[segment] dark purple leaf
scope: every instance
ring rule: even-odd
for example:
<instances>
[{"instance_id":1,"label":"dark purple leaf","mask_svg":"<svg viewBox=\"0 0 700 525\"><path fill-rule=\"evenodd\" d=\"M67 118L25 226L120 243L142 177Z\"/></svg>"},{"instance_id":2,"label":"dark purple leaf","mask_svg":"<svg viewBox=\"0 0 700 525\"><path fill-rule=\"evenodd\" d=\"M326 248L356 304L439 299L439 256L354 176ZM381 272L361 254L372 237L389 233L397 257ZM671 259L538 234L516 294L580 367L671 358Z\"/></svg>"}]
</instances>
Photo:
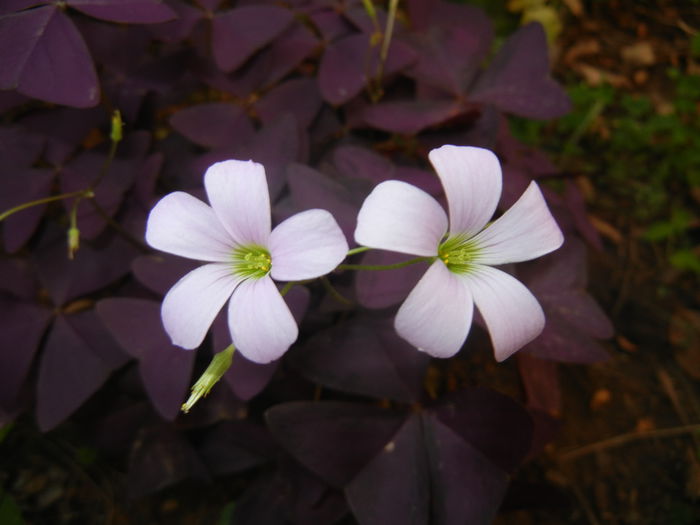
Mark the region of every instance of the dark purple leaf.
<instances>
[{"instance_id":1,"label":"dark purple leaf","mask_svg":"<svg viewBox=\"0 0 700 525\"><path fill-rule=\"evenodd\" d=\"M554 362L537 358L526 352L518 352L517 357L518 368L526 395L528 408L537 410L555 417L561 413L562 403L562 397L557 370L558 365Z\"/></svg>"},{"instance_id":2,"label":"dark purple leaf","mask_svg":"<svg viewBox=\"0 0 700 525\"><path fill-rule=\"evenodd\" d=\"M417 263L406 267L387 271L360 271L355 274L355 288L358 302L368 308L384 308L395 305L404 300L428 268L427 263ZM382 250L371 250L362 257L361 264L370 265L386 265L408 260L410 256Z\"/></svg>"},{"instance_id":3,"label":"dark purple leaf","mask_svg":"<svg viewBox=\"0 0 700 525\"><path fill-rule=\"evenodd\" d=\"M243 142L249 141L253 135L254 130L251 122L242 107L229 103L207 103L189 107L176 113L171 117L170 122L173 128L197 144L210 148L220 148Z\"/></svg>"},{"instance_id":4,"label":"dark purple leaf","mask_svg":"<svg viewBox=\"0 0 700 525\"><path fill-rule=\"evenodd\" d=\"M174 18L177 14L160 0L66 0L67 4L71 7L93 17L109 21L136 24L147 24L165 22Z\"/></svg>"},{"instance_id":5,"label":"dark purple leaf","mask_svg":"<svg viewBox=\"0 0 700 525\"><path fill-rule=\"evenodd\" d=\"M130 263L135 254L135 248L119 237L114 237L109 242L93 247L88 242L82 243L73 261L68 259L65 232L53 231L45 235L34 253L34 259L39 279L46 288L54 304L60 306L81 295L89 293L104 287L128 272Z\"/></svg>"},{"instance_id":6,"label":"dark purple leaf","mask_svg":"<svg viewBox=\"0 0 700 525\"><path fill-rule=\"evenodd\" d=\"M301 127L305 129L309 127L323 105L317 83L313 78L302 77L290 80L270 90L255 106L258 114L264 125L277 119L279 115L288 112L294 116Z\"/></svg>"},{"instance_id":7,"label":"dark purple leaf","mask_svg":"<svg viewBox=\"0 0 700 525\"><path fill-rule=\"evenodd\" d=\"M0 210L5 211L15 206L43 198L49 195L54 175L52 171L44 169L16 168L0 177ZM18 251L29 239L36 229L46 208L46 204L33 206L15 213L3 221L3 238L6 251L12 253Z\"/></svg>"},{"instance_id":8,"label":"dark purple leaf","mask_svg":"<svg viewBox=\"0 0 700 525\"><path fill-rule=\"evenodd\" d=\"M609 356L603 347L588 334L570 323L568 316L561 315L555 310L551 310L544 305L546 324L543 331L538 338L524 347L523 351L542 359L547 359L560 362L579 363L593 363L607 360Z\"/></svg>"},{"instance_id":9,"label":"dark purple leaf","mask_svg":"<svg viewBox=\"0 0 700 525\"><path fill-rule=\"evenodd\" d=\"M602 252L603 250L603 244L600 235L589 218L587 207L582 192L571 180L567 180L564 194L564 198L567 208L571 215L577 230L592 246Z\"/></svg>"},{"instance_id":10,"label":"dark purple leaf","mask_svg":"<svg viewBox=\"0 0 700 525\"><path fill-rule=\"evenodd\" d=\"M273 202L279 195L286 182L286 166L291 162L302 160L301 149L302 134L294 117L290 114L284 114L275 121L263 127L249 144L238 148L237 158L251 159L264 165L266 173L271 198Z\"/></svg>"},{"instance_id":11,"label":"dark purple leaf","mask_svg":"<svg viewBox=\"0 0 700 525\"><path fill-rule=\"evenodd\" d=\"M146 287L156 293L164 296L170 288L181 278L187 273L200 265L199 262L163 253L156 255L140 256L133 261L131 266L134 274L138 281Z\"/></svg>"},{"instance_id":12,"label":"dark purple leaf","mask_svg":"<svg viewBox=\"0 0 700 525\"><path fill-rule=\"evenodd\" d=\"M18 126L2 126L0 129L0 159L2 159L2 171L10 169L29 167L36 161L40 154L44 144L44 139L41 137L29 132ZM0 196L4 195L4 191L0 191Z\"/></svg>"},{"instance_id":13,"label":"dark purple leaf","mask_svg":"<svg viewBox=\"0 0 700 525\"><path fill-rule=\"evenodd\" d=\"M220 69L228 72L238 68L256 52L280 35L293 20L293 14L289 9L273 6L249 6L237 8L217 15L212 20L213 25L212 48L215 60Z\"/></svg>"},{"instance_id":14,"label":"dark purple leaf","mask_svg":"<svg viewBox=\"0 0 700 525\"><path fill-rule=\"evenodd\" d=\"M443 190L439 180L433 173L413 167L395 165L387 158L367 148L351 145L343 145L333 150L333 161L336 167L345 175L353 178L357 177L369 179L375 184L388 180L401 180L418 187L431 194L436 195L441 194Z\"/></svg>"},{"instance_id":15,"label":"dark purple leaf","mask_svg":"<svg viewBox=\"0 0 700 525\"><path fill-rule=\"evenodd\" d=\"M0 72L0 89L16 89L23 94L50 102L78 107L88 107L96 105L99 100L99 88L97 78L89 52L79 32L62 10L55 6L47 6L0 17L0 63L4 64Z\"/></svg>"},{"instance_id":16,"label":"dark purple leaf","mask_svg":"<svg viewBox=\"0 0 700 525\"><path fill-rule=\"evenodd\" d=\"M366 195L365 191L359 192L354 192L344 186L339 182L305 165L293 163L287 167L287 176L292 200L299 210L317 208L325 209L332 213L347 239L352 239L356 223L356 217L363 199Z\"/></svg>"},{"instance_id":17,"label":"dark purple leaf","mask_svg":"<svg viewBox=\"0 0 700 525\"><path fill-rule=\"evenodd\" d=\"M0 407L11 408L20 388L25 381L40 341L53 314L49 309L32 304L0 298L0 356Z\"/></svg>"},{"instance_id":18,"label":"dark purple leaf","mask_svg":"<svg viewBox=\"0 0 700 525\"><path fill-rule=\"evenodd\" d=\"M4 113L10 110L22 105L29 101L30 99L20 94L15 91L0 91L0 113Z\"/></svg>"},{"instance_id":19,"label":"dark purple leaf","mask_svg":"<svg viewBox=\"0 0 700 525\"><path fill-rule=\"evenodd\" d=\"M315 28L322 36L325 42L329 43L352 32L352 28L345 18L333 8L322 8L312 12L308 16L313 23Z\"/></svg>"},{"instance_id":20,"label":"dark purple leaf","mask_svg":"<svg viewBox=\"0 0 700 525\"><path fill-rule=\"evenodd\" d=\"M407 525L424 525L430 522L430 478L420 415L413 415L404 424L397 433L348 485L345 490L350 507L358 522L364 525L384 525L392 523Z\"/></svg>"},{"instance_id":21,"label":"dark purple leaf","mask_svg":"<svg viewBox=\"0 0 700 525\"><path fill-rule=\"evenodd\" d=\"M141 170L145 162L144 158L117 158L112 161L106 174L94 189L95 201L109 217L113 216L119 208L125 193L131 186L137 173ZM78 156L63 168L59 175L60 179L62 192L68 193L82 190L91 186L103 168L106 158L103 154L88 151ZM77 213L77 224L83 238L94 239L107 227L107 222L88 199L83 199L78 206ZM64 203L67 214L74 205L74 199L66 199Z\"/></svg>"},{"instance_id":22,"label":"dark purple leaf","mask_svg":"<svg viewBox=\"0 0 700 525\"><path fill-rule=\"evenodd\" d=\"M417 35L415 43L419 58L415 66L411 68L408 74L424 84L458 96L464 94L472 82L483 60L489 51L493 37L493 30L489 19L481 9L465 5L457 5L450 2L436 1L429 6L425 1L421 7L428 9L423 13L415 1L411 3L412 18L421 34Z\"/></svg>"},{"instance_id":23,"label":"dark purple leaf","mask_svg":"<svg viewBox=\"0 0 700 525\"><path fill-rule=\"evenodd\" d=\"M130 498L138 498L171 485L191 476L198 478L200 482L208 479L206 469L190 445L180 433L169 424L160 424L142 428L134 440L129 459L129 469L127 477L127 483Z\"/></svg>"},{"instance_id":24,"label":"dark purple leaf","mask_svg":"<svg viewBox=\"0 0 700 525\"><path fill-rule=\"evenodd\" d=\"M360 317L336 325L313 336L294 357L294 364L312 381L343 391L376 397L408 402L421 400L423 379L429 360L427 355L418 351L396 334L392 321Z\"/></svg>"},{"instance_id":25,"label":"dark purple leaf","mask_svg":"<svg viewBox=\"0 0 700 525\"><path fill-rule=\"evenodd\" d=\"M213 474L219 475L235 473L250 469L268 461L275 456L276 450L275 444L266 429L245 420L240 421L225 421L207 433L199 451L203 460Z\"/></svg>"},{"instance_id":26,"label":"dark purple leaf","mask_svg":"<svg viewBox=\"0 0 700 525\"><path fill-rule=\"evenodd\" d=\"M195 0L198 4L209 11L214 11L222 2L222 0Z\"/></svg>"},{"instance_id":27,"label":"dark purple leaf","mask_svg":"<svg viewBox=\"0 0 700 525\"><path fill-rule=\"evenodd\" d=\"M11 13L25 9L43 4L49 3L49 0L4 0L0 8L0 15Z\"/></svg>"},{"instance_id":28,"label":"dark purple leaf","mask_svg":"<svg viewBox=\"0 0 700 525\"><path fill-rule=\"evenodd\" d=\"M369 80L376 77L379 61L379 47L370 47L370 34L355 34L336 41L329 45L324 54L319 65L318 80L322 97L331 104L340 105L357 96L367 85ZM415 56L412 50L400 41L393 40L384 66L384 75L390 75L404 68L414 61Z\"/></svg>"},{"instance_id":29,"label":"dark purple leaf","mask_svg":"<svg viewBox=\"0 0 700 525\"><path fill-rule=\"evenodd\" d=\"M483 454L437 418L425 416L423 420L431 471L432 520L442 525L491 524L497 513L508 483L508 475L486 458Z\"/></svg>"},{"instance_id":30,"label":"dark purple leaf","mask_svg":"<svg viewBox=\"0 0 700 525\"><path fill-rule=\"evenodd\" d=\"M27 259L5 258L0 258L0 291L7 292L15 297L27 300L34 300L38 293L38 287L33 274L33 269Z\"/></svg>"},{"instance_id":31,"label":"dark purple leaf","mask_svg":"<svg viewBox=\"0 0 700 525\"><path fill-rule=\"evenodd\" d=\"M371 406L338 402L292 402L274 406L266 412L266 418L271 432L281 445L305 466L335 487L343 487L390 441L404 420L404 416Z\"/></svg>"},{"instance_id":32,"label":"dark purple leaf","mask_svg":"<svg viewBox=\"0 0 700 525\"><path fill-rule=\"evenodd\" d=\"M169 0L168 5L176 14L176 19L166 22L152 25L148 27L149 32L159 39L168 42L180 42L190 35L195 25L204 15L201 11L182 0Z\"/></svg>"},{"instance_id":33,"label":"dark purple leaf","mask_svg":"<svg viewBox=\"0 0 700 525\"><path fill-rule=\"evenodd\" d=\"M163 418L171 420L177 416L187 393L191 377L195 353L172 345L163 328L160 312L160 304L153 301L123 298L109 298L98 302L96 309L99 316L112 335L126 352L139 360L139 371L146 390L154 406Z\"/></svg>"},{"instance_id":34,"label":"dark purple leaf","mask_svg":"<svg viewBox=\"0 0 700 525\"><path fill-rule=\"evenodd\" d=\"M148 156L141 165L139 171L135 176L136 181L134 187L134 192L144 209L149 211L153 200L157 180L163 165L164 160L164 156L162 152L157 152Z\"/></svg>"},{"instance_id":35,"label":"dark purple leaf","mask_svg":"<svg viewBox=\"0 0 700 525\"><path fill-rule=\"evenodd\" d=\"M546 38L542 26L538 23L530 23L520 29L509 38L499 51L486 71L479 78L469 96L472 101L492 104L504 111L528 118L549 119L565 115L570 109L571 103L563 88L549 76L549 63Z\"/></svg>"},{"instance_id":36,"label":"dark purple leaf","mask_svg":"<svg viewBox=\"0 0 700 525\"><path fill-rule=\"evenodd\" d=\"M480 388L459 391L449 396L445 402L435 410L436 417L467 442L481 452L485 457L505 471L512 471L518 466L529 450L532 434L532 422L527 412L520 405L510 398L494 391Z\"/></svg>"},{"instance_id":37,"label":"dark purple leaf","mask_svg":"<svg viewBox=\"0 0 700 525\"><path fill-rule=\"evenodd\" d=\"M99 389L113 370L124 364L126 357L111 337L102 327L93 311L85 311L71 316L58 315L48 335L41 360L37 385L37 420L40 428L44 431L50 430L63 421Z\"/></svg>"},{"instance_id":38,"label":"dark purple leaf","mask_svg":"<svg viewBox=\"0 0 700 525\"><path fill-rule=\"evenodd\" d=\"M461 110L459 102L451 100L406 100L382 102L372 105L366 105L356 109L348 108L348 118L352 126L369 126L384 131L413 135L427 128L444 122L460 114Z\"/></svg>"},{"instance_id":39,"label":"dark purple leaf","mask_svg":"<svg viewBox=\"0 0 700 525\"><path fill-rule=\"evenodd\" d=\"M102 106L90 109L56 108L43 112L36 112L21 120L21 124L34 133L45 136L47 140L46 149L44 153L44 159L48 162L57 166L63 165L94 128L102 126L109 122L109 117Z\"/></svg>"}]
</instances>

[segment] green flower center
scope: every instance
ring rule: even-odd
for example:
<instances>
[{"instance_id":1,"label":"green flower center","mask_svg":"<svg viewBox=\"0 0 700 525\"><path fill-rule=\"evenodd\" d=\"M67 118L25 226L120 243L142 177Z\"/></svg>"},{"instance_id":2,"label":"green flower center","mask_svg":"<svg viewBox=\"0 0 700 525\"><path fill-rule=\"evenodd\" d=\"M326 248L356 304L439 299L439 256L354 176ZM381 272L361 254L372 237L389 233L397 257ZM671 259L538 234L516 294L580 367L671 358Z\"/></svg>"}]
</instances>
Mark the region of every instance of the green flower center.
<instances>
[{"instance_id":1,"label":"green flower center","mask_svg":"<svg viewBox=\"0 0 700 525\"><path fill-rule=\"evenodd\" d=\"M272 260L269 252L266 248L259 246L253 245L251 246L240 246L235 249L232 254L232 262L234 273L243 277L257 279L264 277L270 272L272 265Z\"/></svg>"},{"instance_id":2,"label":"green flower center","mask_svg":"<svg viewBox=\"0 0 700 525\"><path fill-rule=\"evenodd\" d=\"M470 239L465 239L459 236L455 236L447 239L438 246L438 256L452 273L463 274L468 273L472 268L478 257L480 251L474 242Z\"/></svg>"}]
</instances>

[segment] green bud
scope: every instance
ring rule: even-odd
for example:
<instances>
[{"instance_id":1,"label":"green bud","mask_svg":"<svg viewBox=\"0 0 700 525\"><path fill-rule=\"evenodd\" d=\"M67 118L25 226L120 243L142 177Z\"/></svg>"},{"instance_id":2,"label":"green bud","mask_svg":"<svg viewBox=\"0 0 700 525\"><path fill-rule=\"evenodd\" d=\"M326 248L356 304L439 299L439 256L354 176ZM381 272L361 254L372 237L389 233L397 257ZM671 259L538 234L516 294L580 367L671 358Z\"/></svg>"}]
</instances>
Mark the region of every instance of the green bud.
<instances>
[{"instance_id":1,"label":"green bud","mask_svg":"<svg viewBox=\"0 0 700 525\"><path fill-rule=\"evenodd\" d=\"M187 401L182 405L181 409L184 413L188 413L195 404L202 398L207 396L213 387L224 375L231 365L233 355L235 348L232 343L230 346L215 355L207 368L191 389L191 393Z\"/></svg>"},{"instance_id":2,"label":"green bud","mask_svg":"<svg viewBox=\"0 0 700 525\"><path fill-rule=\"evenodd\" d=\"M123 122L121 118L120 110L115 110L112 115L111 124L111 129L110 138L112 142L117 143L121 141L123 137L122 130L123 132Z\"/></svg>"},{"instance_id":3,"label":"green bud","mask_svg":"<svg viewBox=\"0 0 700 525\"><path fill-rule=\"evenodd\" d=\"M68 250L68 258L72 260L79 248L80 242L80 233L79 229L75 226L71 226L68 230L67 234Z\"/></svg>"}]
</instances>

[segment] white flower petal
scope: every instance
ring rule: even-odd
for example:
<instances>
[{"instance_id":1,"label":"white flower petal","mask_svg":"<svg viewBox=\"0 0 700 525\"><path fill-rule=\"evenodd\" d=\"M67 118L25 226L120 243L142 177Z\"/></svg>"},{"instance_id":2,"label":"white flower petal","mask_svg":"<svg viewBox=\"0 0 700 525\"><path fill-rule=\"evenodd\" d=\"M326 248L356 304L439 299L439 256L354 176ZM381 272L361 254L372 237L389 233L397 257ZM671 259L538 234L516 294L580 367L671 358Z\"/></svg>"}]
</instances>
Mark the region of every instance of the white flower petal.
<instances>
[{"instance_id":1,"label":"white flower petal","mask_svg":"<svg viewBox=\"0 0 700 525\"><path fill-rule=\"evenodd\" d=\"M516 279L503 271L487 266L478 265L470 273L459 276L471 291L475 302L487 326L494 349L496 360L500 362L509 357L540 334L544 327L545 321L543 310L536 299L528 289Z\"/></svg>"},{"instance_id":2,"label":"white flower petal","mask_svg":"<svg viewBox=\"0 0 700 525\"><path fill-rule=\"evenodd\" d=\"M269 248L272 259L271 275L275 280L290 281L314 278L329 273L347 256L348 244L340 228L331 214L327 210L313 209L296 214L279 224L270 235Z\"/></svg>"},{"instance_id":3,"label":"white flower petal","mask_svg":"<svg viewBox=\"0 0 700 525\"><path fill-rule=\"evenodd\" d=\"M264 364L280 358L297 338L298 330L296 323L288 307L270 277L266 276L260 279L250 279L243 282L236 290L229 304L228 319L233 342L237 349L248 359L254 362Z\"/></svg>"},{"instance_id":4,"label":"white flower petal","mask_svg":"<svg viewBox=\"0 0 700 525\"><path fill-rule=\"evenodd\" d=\"M448 203L451 235L459 235L472 236L479 232L492 217L496 209L502 191L502 175L500 163L494 153L482 148L462 146L445 145L430 152L429 157L442 183Z\"/></svg>"},{"instance_id":5,"label":"white flower petal","mask_svg":"<svg viewBox=\"0 0 700 525\"><path fill-rule=\"evenodd\" d=\"M229 160L213 164L207 170L203 179L208 198L216 215L233 238L240 244L254 244L267 247L271 226L270 205L268 187L264 167L260 164L250 161Z\"/></svg>"},{"instance_id":6,"label":"white flower petal","mask_svg":"<svg viewBox=\"0 0 700 525\"><path fill-rule=\"evenodd\" d=\"M445 212L436 200L425 192L407 183L398 181L387 181L377 185L364 202L359 212L354 236L357 243L368 247L424 256L437 256L437 247L447 230L447 218Z\"/></svg>"},{"instance_id":7,"label":"white flower petal","mask_svg":"<svg viewBox=\"0 0 700 525\"><path fill-rule=\"evenodd\" d=\"M548 208L543 196L537 184L533 181L516 203L492 224L472 239L479 250L477 262L481 264L496 265L524 261L536 258L553 251L557 249L562 245L564 238L560 229Z\"/></svg>"},{"instance_id":8,"label":"white flower petal","mask_svg":"<svg viewBox=\"0 0 700 525\"><path fill-rule=\"evenodd\" d=\"M202 342L215 317L242 279L234 275L231 270L231 266L227 264L207 264L188 273L175 284L166 295L162 303L161 314L165 329L174 344L187 349L197 348Z\"/></svg>"},{"instance_id":9,"label":"white flower petal","mask_svg":"<svg viewBox=\"0 0 700 525\"><path fill-rule=\"evenodd\" d=\"M395 319L395 327L399 335L421 350L435 357L445 358L450 357L458 352L464 343L471 327L473 312L473 302L470 291L458 277L447 269L443 262L438 260L434 262L409 295L400 308Z\"/></svg>"},{"instance_id":10,"label":"white flower petal","mask_svg":"<svg viewBox=\"0 0 700 525\"><path fill-rule=\"evenodd\" d=\"M186 193L180 192L175 192L167 195L160 200L150 212L147 222L145 238L149 245L155 248L175 255L203 261L220 262L227 261L230 257L234 241L221 224L210 207L198 199Z\"/></svg>"}]
</instances>

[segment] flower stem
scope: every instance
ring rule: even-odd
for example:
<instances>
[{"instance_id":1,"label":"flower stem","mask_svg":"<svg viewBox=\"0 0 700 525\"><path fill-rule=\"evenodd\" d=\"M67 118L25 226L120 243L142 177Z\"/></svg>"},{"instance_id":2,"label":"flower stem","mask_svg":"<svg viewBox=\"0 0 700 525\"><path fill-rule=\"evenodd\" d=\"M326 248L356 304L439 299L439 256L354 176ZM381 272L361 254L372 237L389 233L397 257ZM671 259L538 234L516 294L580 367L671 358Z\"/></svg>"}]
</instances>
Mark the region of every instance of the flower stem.
<instances>
[{"instance_id":1,"label":"flower stem","mask_svg":"<svg viewBox=\"0 0 700 525\"><path fill-rule=\"evenodd\" d=\"M31 207L55 201L77 197L91 198L94 197L94 192L87 190L80 190L74 192L51 196L21 204L3 212L0 216L0 222L15 213Z\"/></svg>"},{"instance_id":2,"label":"flower stem","mask_svg":"<svg viewBox=\"0 0 700 525\"><path fill-rule=\"evenodd\" d=\"M371 249L371 248L363 246L352 249L350 249L345 257L349 257L353 255L365 252Z\"/></svg>"},{"instance_id":3,"label":"flower stem","mask_svg":"<svg viewBox=\"0 0 700 525\"><path fill-rule=\"evenodd\" d=\"M428 257L424 256L422 257L417 257L409 260L387 265L371 265L349 264L342 264L337 267L338 270L368 270L377 271L397 269L421 262L428 261L433 261L436 257Z\"/></svg>"},{"instance_id":4,"label":"flower stem","mask_svg":"<svg viewBox=\"0 0 700 525\"><path fill-rule=\"evenodd\" d=\"M188 400L182 405L181 409L184 413L188 413L195 404L202 398L207 396L215 384L220 380L231 365L235 348L232 343L224 350L216 354L204 372L193 386Z\"/></svg>"},{"instance_id":5,"label":"flower stem","mask_svg":"<svg viewBox=\"0 0 700 525\"><path fill-rule=\"evenodd\" d=\"M329 294L335 299L339 302L348 305L353 305L354 303L349 299L348 299L335 289L326 276L320 278L321 283Z\"/></svg>"}]
</instances>

